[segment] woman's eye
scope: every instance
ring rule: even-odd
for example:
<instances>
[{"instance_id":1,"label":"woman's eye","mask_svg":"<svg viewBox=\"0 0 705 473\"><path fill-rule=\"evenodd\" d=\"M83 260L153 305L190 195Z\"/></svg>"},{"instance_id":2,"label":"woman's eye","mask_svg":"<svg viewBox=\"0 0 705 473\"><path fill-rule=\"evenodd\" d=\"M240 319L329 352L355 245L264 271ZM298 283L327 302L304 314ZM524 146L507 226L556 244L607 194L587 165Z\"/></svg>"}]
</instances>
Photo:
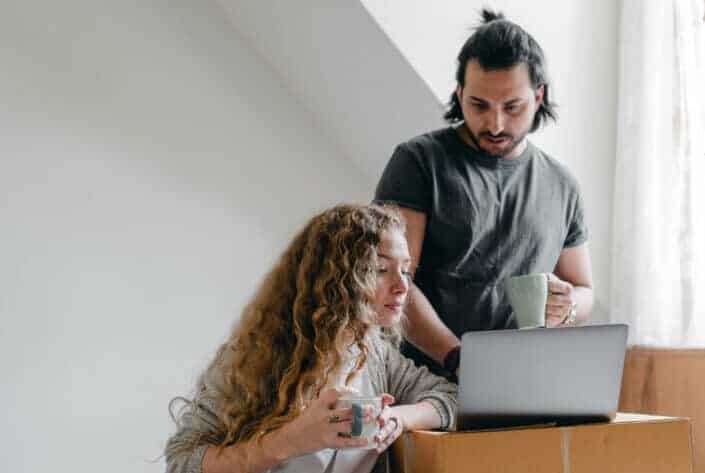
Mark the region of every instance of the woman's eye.
<instances>
[{"instance_id":1,"label":"woman's eye","mask_svg":"<svg viewBox=\"0 0 705 473\"><path fill-rule=\"evenodd\" d=\"M385 268L379 267L381 268L377 268L377 272L380 273L386 273L388 271L387 268Z\"/></svg>"}]
</instances>

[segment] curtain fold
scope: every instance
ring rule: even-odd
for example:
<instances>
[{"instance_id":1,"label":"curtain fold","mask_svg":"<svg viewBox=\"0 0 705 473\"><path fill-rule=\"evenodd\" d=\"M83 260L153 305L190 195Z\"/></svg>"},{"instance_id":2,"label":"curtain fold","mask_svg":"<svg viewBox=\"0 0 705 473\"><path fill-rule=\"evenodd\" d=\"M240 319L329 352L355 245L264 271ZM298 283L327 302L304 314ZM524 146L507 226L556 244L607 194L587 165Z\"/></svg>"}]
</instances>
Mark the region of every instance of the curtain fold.
<instances>
[{"instance_id":1,"label":"curtain fold","mask_svg":"<svg viewBox=\"0 0 705 473\"><path fill-rule=\"evenodd\" d=\"M630 344L663 347L705 347L705 29L703 0L623 0L621 7L617 147L615 176L610 319L630 324Z\"/></svg>"}]
</instances>

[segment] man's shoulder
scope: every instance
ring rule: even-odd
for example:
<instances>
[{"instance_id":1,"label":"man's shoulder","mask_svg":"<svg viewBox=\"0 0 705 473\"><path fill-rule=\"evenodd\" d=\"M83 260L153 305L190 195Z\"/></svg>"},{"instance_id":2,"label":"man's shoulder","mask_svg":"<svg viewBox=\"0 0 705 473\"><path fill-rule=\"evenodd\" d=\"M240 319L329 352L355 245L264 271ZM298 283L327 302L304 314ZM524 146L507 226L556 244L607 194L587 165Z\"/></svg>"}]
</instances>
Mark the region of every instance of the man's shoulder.
<instances>
[{"instance_id":1,"label":"man's shoulder","mask_svg":"<svg viewBox=\"0 0 705 473\"><path fill-rule=\"evenodd\" d=\"M399 148L407 150L411 152L422 152L447 147L452 139L452 135L456 132L454 128L450 126L445 127L415 136L399 144Z\"/></svg>"},{"instance_id":2,"label":"man's shoulder","mask_svg":"<svg viewBox=\"0 0 705 473\"><path fill-rule=\"evenodd\" d=\"M577 180L567 165L563 162L553 157L537 146L530 142L532 149L534 163L544 170L547 178L555 181L569 187L577 188L578 184Z\"/></svg>"}]
</instances>

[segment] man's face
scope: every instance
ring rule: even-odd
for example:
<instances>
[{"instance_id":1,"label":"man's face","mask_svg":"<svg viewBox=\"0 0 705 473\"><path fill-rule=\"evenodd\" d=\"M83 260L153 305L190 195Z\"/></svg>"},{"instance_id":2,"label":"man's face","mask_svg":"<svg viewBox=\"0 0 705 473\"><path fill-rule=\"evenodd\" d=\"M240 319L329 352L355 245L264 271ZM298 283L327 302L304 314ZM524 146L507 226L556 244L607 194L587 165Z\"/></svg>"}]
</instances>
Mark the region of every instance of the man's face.
<instances>
[{"instance_id":1,"label":"man's face","mask_svg":"<svg viewBox=\"0 0 705 473\"><path fill-rule=\"evenodd\" d=\"M464 87L458 86L456 91L462 110L470 143L486 153L495 157L513 158L519 156L526 147L526 137L532 125L535 114L543 98L543 85L533 90L526 64L521 63L506 69L492 70L484 70L477 60L470 60L466 66Z\"/></svg>"}]
</instances>

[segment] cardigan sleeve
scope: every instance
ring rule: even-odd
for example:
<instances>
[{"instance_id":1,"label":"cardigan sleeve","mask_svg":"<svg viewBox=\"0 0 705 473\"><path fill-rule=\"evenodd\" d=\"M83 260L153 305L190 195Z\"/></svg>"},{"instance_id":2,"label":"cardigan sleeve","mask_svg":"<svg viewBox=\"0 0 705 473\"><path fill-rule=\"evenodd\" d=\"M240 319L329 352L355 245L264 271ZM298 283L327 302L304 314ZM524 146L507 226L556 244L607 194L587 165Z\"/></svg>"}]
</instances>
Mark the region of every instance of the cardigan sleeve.
<instances>
[{"instance_id":1,"label":"cardigan sleeve","mask_svg":"<svg viewBox=\"0 0 705 473\"><path fill-rule=\"evenodd\" d=\"M166 469L167 473L201 473L203 457L208 447L215 444L214 440L222 436L223 429L215 413L215 403L212 399L205 397L200 397L193 401L189 401L183 398L174 399L185 403L182 408L177 420L177 431L169 438L165 449Z\"/></svg>"},{"instance_id":2,"label":"cardigan sleeve","mask_svg":"<svg viewBox=\"0 0 705 473\"><path fill-rule=\"evenodd\" d=\"M401 354L397 348L385 342L385 361L388 391L393 395L399 403L407 404L427 401L436 409L442 421L441 429L455 429L457 405L457 385L445 379L430 372L425 366L417 367L414 362Z\"/></svg>"}]
</instances>

